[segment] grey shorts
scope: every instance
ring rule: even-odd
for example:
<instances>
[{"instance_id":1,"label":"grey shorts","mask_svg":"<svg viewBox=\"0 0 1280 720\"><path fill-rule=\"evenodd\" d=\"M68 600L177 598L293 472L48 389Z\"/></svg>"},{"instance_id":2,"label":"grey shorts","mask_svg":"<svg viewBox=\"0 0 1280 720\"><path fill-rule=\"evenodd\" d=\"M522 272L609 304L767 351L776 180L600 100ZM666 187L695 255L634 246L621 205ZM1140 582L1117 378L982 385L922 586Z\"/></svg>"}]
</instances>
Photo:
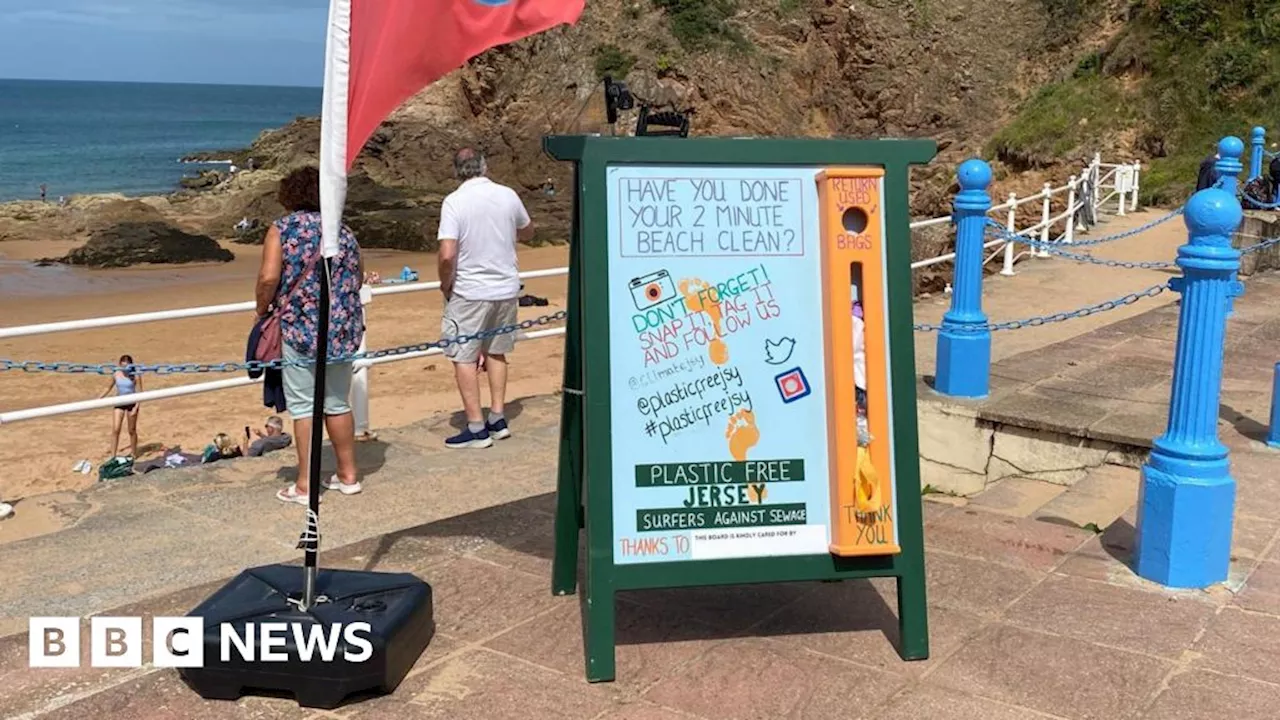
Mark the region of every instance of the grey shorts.
<instances>
[{"instance_id":1,"label":"grey shorts","mask_svg":"<svg viewBox=\"0 0 1280 720\"><path fill-rule=\"evenodd\" d=\"M454 296L447 304L442 321L441 337L446 338L475 334L518 324L518 303L516 299L493 301L470 300ZM479 340L473 340L460 344L450 344L443 349L444 354L457 364L471 364L477 362L481 353L488 355L507 355L515 346L515 332L509 332Z\"/></svg>"},{"instance_id":2,"label":"grey shorts","mask_svg":"<svg viewBox=\"0 0 1280 720\"><path fill-rule=\"evenodd\" d=\"M287 365L282 369L282 374L287 410L294 419L313 417L315 375L313 366L301 366ZM325 375L325 386L323 409L326 416L344 415L353 411L348 401L352 378L352 363L344 363L327 365ZM286 343L282 343L283 360L293 362L305 359Z\"/></svg>"}]
</instances>

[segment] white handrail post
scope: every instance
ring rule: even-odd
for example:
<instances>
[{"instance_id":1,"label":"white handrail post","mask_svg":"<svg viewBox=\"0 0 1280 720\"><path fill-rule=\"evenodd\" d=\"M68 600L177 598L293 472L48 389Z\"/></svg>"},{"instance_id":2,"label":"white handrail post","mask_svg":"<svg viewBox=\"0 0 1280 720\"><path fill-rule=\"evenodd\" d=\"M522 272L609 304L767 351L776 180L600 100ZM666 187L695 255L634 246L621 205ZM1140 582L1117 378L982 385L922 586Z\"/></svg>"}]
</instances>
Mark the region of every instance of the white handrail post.
<instances>
[{"instance_id":1,"label":"white handrail post","mask_svg":"<svg viewBox=\"0 0 1280 720\"><path fill-rule=\"evenodd\" d=\"M1128 183L1131 170L1131 166L1122 164L1115 168L1114 172L1113 181L1114 190L1118 198L1117 209L1117 215L1122 217L1126 215L1126 205L1128 201L1129 189Z\"/></svg>"},{"instance_id":2,"label":"white handrail post","mask_svg":"<svg viewBox=\"0 0 1280 720\"><path fill-rule=\"evenodd\" d=\"M370 432L369 391L370 366L365 360L359 360L354 363L351 388L351 403L356 435L359 436ZM366 352L366 346L363 339L358 352L362 354Z\"/></svg>"},{"instance_id":3,"label":"white handrail post","mask_svg":"<svg viewBox=\"0 0 1280 720\"><path fill-rule=\"evenodd\" d=\"M1050 234L1051 203L1052 191L1052 183L1046 182L1043 187L1042 213L1040 239L1040 243L1049 243ZM1048 257L1049 253L1046 246L1042 245L1036 253L1036 257Z\"/></svg>"},{"instance_id":4,"label":"white handrail post","mask_svg":"<svg viewBox=\"0 0 1280 720\"><path fill-rule=\"evenodd\" d=\"M1130 213L1137 213L1138 209L1138 177L1142 172L1142 160L1133 160L1133 176L1132 180L1133 196L1129 201L1129 209Z\"/></svg>"},{"instance_id":5,"label":"white handrail post","mask_svg":"<svg viewBox=\"0 0 1280 720\"><path fill-rule=\"evenodd\" d=\"M1015 243L1010 240L1006 239L1004 250L1004 263L1000 274L1006 276L1011 276L1015 275L1014 269L1014 263ZM1010 234L1016 233L1016 223L1017 197L1015 192L1011 192L1009 196L1009 208L1007 220L1007 229Z\"/></svg>"},{"instance_id":6,"label":"white handrail post","mask_svg":"<svg viewBox=\"0 0 1280 720\"><path fill-rule=\"evenodd\" d=\"M1063 242L1067 244L1072 244L1074 240L1077 194L1078 176L1072 175L1068 182L1068 203L1067 201L1068 212L1065 231L1063 238Z\"/></svg>"},{"instance_id":7,"label":"white handrail post","mask_svg":"<svg viewBox=\"0 0 1280 720\"><path fill-rule=\"evenodd\" d=\"M1101 176L1100 170L1101 164L1101 157L1100 153L1095 153L1091 166L1093 194L1092 202L1096 218L1096 211L1101 203L1101 190L1100 186Z\"/></svg>"},{"instance_id":8,"label":"white handrail post","mask_svg":"<svg viewBox=\"0 0 1280 720\"><path fill-rule=\"evenodd\" d=\"M1091 172L1090 165L1085 165L1077 176L1077 191L1081 199L1080 202L1082 211L1084 209L1085 201L1090 197L1089 190ZM1078 229L1082 231L1088 231L1090 213L1082 213L1080 216Z\"/></svg>"}]
</instances>

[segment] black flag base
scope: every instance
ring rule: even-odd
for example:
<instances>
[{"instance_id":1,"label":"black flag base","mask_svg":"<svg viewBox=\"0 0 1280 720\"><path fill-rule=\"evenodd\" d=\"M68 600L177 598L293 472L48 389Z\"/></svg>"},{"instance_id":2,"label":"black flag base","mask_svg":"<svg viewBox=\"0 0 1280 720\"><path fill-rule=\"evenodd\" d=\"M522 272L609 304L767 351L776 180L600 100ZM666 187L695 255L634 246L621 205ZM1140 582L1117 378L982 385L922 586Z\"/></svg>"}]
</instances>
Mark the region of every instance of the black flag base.
<instances>
[{"instance_id":1,"label":"black flag base","mask_svg":"<svg viewBox=\"0 0 1280 720\"><path fill-rule=\"evenodd\" d=\"M272 565L246 570L199 605L187 616L203 618L203 666L178 670L186 684L205 699L235 700L247 694L292 695L301 707L333 709L354 693L392 693L427 647L434 634L432 588L412 574L322 570L317 575L315 604L303 612L304 568L296 566Z\"/></svg>"}]
</instances>

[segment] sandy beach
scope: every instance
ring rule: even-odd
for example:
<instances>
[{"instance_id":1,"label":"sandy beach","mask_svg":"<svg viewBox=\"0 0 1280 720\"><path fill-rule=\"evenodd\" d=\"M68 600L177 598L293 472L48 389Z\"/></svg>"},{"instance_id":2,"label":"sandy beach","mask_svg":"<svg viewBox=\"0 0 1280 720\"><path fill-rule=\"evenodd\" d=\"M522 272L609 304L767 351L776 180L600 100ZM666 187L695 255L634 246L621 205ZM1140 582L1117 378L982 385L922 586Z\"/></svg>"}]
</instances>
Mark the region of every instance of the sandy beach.
<instances>
[{"instance_id":1,"label":"sandy beach","mask_svg":"<svg viewBox=\"0 0 1280 720\"><path fill-rule=\"evenodd\" d=\"M9 326L252 300L260 249L227 243L237 257L231 263L96 270L61 266L33 267L28 260L61 255L76 244L70 241L15 241L0 242L0 323ZM0 356L33 360L112 363L128 352L140 363L242 360L252 316L246 313L0 340ZM81 489L97 481L96 468L109 447L112 411L105 409L4 425L0 447L0 497L7 501L52 492ZM156 457L163 447L199 453L218 431L238 436L245 425L258 428L272 411L263 407L259 385L145 403L139 413L140 460ZM400 426L460 406L449 361L439 356L372 367L370 410L372 429ZM367 310L368 348L375 349L437 339L443 298L432 291L377 297ZM30 374L0 372L0 410L12 410L96 398L107 386L109 379L95 375ZM522 343L513 355L509 399L554 391L561 383L562 342L559 338ZM435 255L384 250L365 250L366 267L393 278L405 264L418 271L422 280L435 279ZM521 308L522 321L565 308L565 277L528 280L525 292L549 299L550 306ZM521 270L558 267L567 264L566 246L521 249ZM156 389L231 377L217 375L145 376L145 389ZM71 467L84 458L96 464L91 475L74 474ZM281 464L293 465L293 451L279 454Z\"/></svg>"}]
</instances>

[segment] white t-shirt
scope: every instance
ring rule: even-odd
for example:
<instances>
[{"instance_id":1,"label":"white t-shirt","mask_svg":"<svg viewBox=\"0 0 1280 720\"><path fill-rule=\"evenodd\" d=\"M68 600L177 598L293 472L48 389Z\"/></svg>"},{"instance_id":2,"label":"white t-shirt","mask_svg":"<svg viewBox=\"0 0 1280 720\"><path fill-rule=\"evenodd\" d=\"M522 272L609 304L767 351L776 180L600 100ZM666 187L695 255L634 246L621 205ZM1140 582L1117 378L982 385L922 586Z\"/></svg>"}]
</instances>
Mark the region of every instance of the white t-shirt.
<instances>
[{"instance_id":1,"label":"white t-shirt","mask_svg":"<svg viewBox=\"0 0 1280 720\"><path fill-rule=\"evenodd\" d=\"M516 251L517 231L530 225L530 218L521 200L514 190L483 177L468 180L443 200L437 239L457 239L458 249L454 295L465 299L491 301L518 298L520 287Z\"/></svg>"}]
</instances>

